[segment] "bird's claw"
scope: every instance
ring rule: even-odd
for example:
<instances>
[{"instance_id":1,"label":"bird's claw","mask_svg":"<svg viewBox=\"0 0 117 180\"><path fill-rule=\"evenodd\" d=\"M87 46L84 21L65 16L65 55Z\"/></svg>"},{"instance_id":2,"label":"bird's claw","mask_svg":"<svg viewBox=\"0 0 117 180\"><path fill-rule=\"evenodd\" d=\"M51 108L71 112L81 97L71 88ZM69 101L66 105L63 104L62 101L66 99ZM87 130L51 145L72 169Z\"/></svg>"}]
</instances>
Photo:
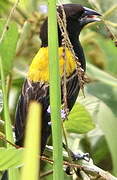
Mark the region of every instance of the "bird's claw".
<instances>
[{"instance_id":1,"label":"bird's claw","mask_svg":"<svg viewBox=\"0 0 117 180\"><path fill-rule=\"evenodd\" d=\"M76 153L78 154L73 153L72 155L73 161L84 160L88 162L90 161L90 157L89 153L82 153L84 154Z\"/></svg>"}]
</instances>

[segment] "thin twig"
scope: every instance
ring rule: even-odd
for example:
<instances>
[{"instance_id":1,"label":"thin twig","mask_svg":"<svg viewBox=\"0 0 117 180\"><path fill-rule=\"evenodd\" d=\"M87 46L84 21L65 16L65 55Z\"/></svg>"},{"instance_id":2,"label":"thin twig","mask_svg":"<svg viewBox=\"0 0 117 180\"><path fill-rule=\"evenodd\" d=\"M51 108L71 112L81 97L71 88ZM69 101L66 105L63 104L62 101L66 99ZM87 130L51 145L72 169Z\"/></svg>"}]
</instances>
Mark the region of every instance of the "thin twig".
<instances>
[{"instance_id":1,"label":"thin twig","mask_svg":"<svg viewBox=\"0 0 117 180\"><path fill-rule=\"evenodd\" d=\"M78 76L80 87L83 91L84 84L85 82L84 75L84 71L81 66L81 64L78 58L75 54L74 50L68 35L66 28L65 29L63 21L59 14L58 12L57 15L59 27L63 36L66 36L66 38L65 38L67 42L66 41L67 47L70 51L71 52L74 59L76 63L77 68L76 69Z\"/></svg>"},{"instance_id":2,"label":"thin twig","mask_svg":"<svg viewBox=\"0 0 117 180\"><path fill-rule=\"evenodd\" d=\"M2 135L0 133L0 139L7 143L11 145L17 149L22 148L14 144L8 140Z\"/></svg>"},{"instance_id":3,"label":"thin twig","mask_svg":"<svg viewBox=\"0 0 117 180\"><path fill-rule=\"evenodd\" d=\"M109 11L108 9L103 15L103 17L102 21L105 26L106 29L109 35L109 36L111 39L115 44L116 47L117 45L117 37L110 27L108 26L106 22L105 17L109 16L111 13L117 9L117 5L113 5L110 9L109 7ZM96 7L94 9L98 10L97 9L101 11L101 8L99 8L96 6L95 5L92 0L88 0L91 5Z\"/></svg>"},{"instance_id":4,"label":"thin twig","mask_svg":"<svg viewBox=\"0 0 117 180\"><path fill-rule=\"evenodd\" d=\"M117 178L111 175L109 172L105 171L98 167L93 164L94 163L89 162L88 164L88 161L85 165L85 163L83 164L82 162L82 165L77 164L68 162L66 160L65 162L64 160L63 165L68 166L71 168L76 168L80 173L81 171L82 176L84 176L84 179L90 180L88 178L88 176L93 178L89 178L91 179L96 180L98 179L103 180L101 179L106 180L117 180ZM50 163L52 166L54 162L53 160L48 158L49 157L41 156L40 159L49 163Z\"/></svg>"},{"instance_id":5,"label":"thin twig","mask_svg":"<svg viewBox=\"0 0 117 180\"><path fill-rule=\"evenodd\" d=\"M5 34L8 30L8 27L12 16L20 0L17 0L13 7L12 8L8 17L5 25L1 36L0 39L0 44L1 44L4 38Z\"/></svg>"},{"instance_id":6,"label":"thin twig","mask_svg":"<svg viewBox=\"0 0 117 180\"><path fill-rule=\"evenodd\" d=\"M105 26L110 38L112 39L110 40L117 41L117 37L113 32L110 27L109 27L105 21L104 19L103 22Z\"/></svg>"},{"instance_id":7,"label":"thin twig","mask_svg":"<svg viewBox=\"0 0 117 180\"><path fill-rule=\"evenodd\" d=\"M18 7L16 7L16 9L23 18L26 19L28 18L26 14L23 10ZM10 1L9 1L8 1L10 5L12 5L13 7L14 3Z\"/></svg>"},{"instance_id":8,"label":"thin twig","mask_svg":"<svg viewBox=\"0 0 117 180\"><path fill-rule=\"evenodd\" d=\"M12 81L12 76L10 72L6 79L6 90L7 97L8 99L9 95L11 87Z\"/></svg>"},{"instance_id":9,"label":"thin twig","mask_svg":"<svg viewBox=\"0 0 117 180\"><path fill-rule=\"evenodd\" d=\"M108 20L105 20L105 23L115 28L117 28L117 23L112 22Z\"/></svg>"},{"instance_id":10,"label":"thin twig","mask_svg":"<svg viewBox=\"0 0 117 180\"><path fill-rule=\"evenodd\" d=\"M67 42L67 38L65 34L65 32L64 32L62 41L63 51L64 64L63 71L64 71L63 74L63 94L64 108L66 116L65 118L67 118L67 116L69 112L67 102L67 93L66 80L67 82L66 74L67 76L66 72L66 68L67 58L66 54ZM66 16L62 3L61 6L63 18L63 24L66 30L67 28Z\"/></svg>"}]
</instances>

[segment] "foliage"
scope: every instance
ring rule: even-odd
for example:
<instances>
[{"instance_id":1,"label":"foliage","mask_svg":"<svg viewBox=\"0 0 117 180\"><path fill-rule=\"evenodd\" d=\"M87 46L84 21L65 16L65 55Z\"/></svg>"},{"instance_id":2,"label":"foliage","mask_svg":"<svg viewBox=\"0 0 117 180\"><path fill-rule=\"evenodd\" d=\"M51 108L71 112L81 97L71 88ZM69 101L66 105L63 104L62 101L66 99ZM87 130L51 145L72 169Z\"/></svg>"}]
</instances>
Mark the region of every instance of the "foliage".
<instances>
[{"instance_id":1,"label":"foliage","mask_svg":"<svg viewBox=\"0 0 117 180\"><path fill-rule=\"evenodd\" d=\"M65 124L66 130L73 133L77 133L81 134L86 133L95 128L95 126L92 120L92 118L90 114L85 108L83 105L79 104L76 103L70 113L68 117L68 121L67 119L64 124Z\"/></svg>"},{"instance_id":2,"label":"foliage","mask_svg":"<svg viewBox=\"0 0 117 180\"><path fill-rule=\"evenodd\" d=\"M116 0L111 1L91 0L85 1L87 0L64 0L65 3L71 2L72 3L79 3L83 5L97 10L102 13L104 20L97 24L93 24L85 28L81 35L81 40L87 61L87 74L90 82L84 86L85 97L84 99L81 91L78 101L69 115L68 120L63 124L65 124L68 136L67 138L71 149L75 152L79 149L83 150L85 152L89 152L94 162L105 170L111 171L115 175L117 176L117 145L116 141L117 133L116 129L117 125L117 78L116 80L117 74L117 46L116 48L117 40L117 5ZM9 110L13 125L14 119L14 114L20 90L24 79L26 75L26 72L32 59L38 50L41 43L38 36L40 29L40 27L46 15L42 13L46 11L46 5L47 1L30 0L30 1L25 0L20 2L13 15L6 33L2 42L0 45L0 55L2 59L4 74L5 72L7 98L9 102ZM0 142L0 170L4 170L8 168L22 166L22 162L21 157L24 149L19 149L11 148L5 149L6 141L3 145L3 138ZM3 31L6 20L15 1L0 0L0 38ZM6 132L3 130L4 122L3 112L1 112L0 130L4 136ZM53 166L48 166L48 162L44 167L45 171L51 170ZM0 103L2 102L3 95L0 93ZM48 180L50 176L46 176L44 179ZM65 179L73 179L70 177L66 176ZM40 6L44 3L44 7ZM0 110L3 109L1 105Z\"/></svg>"}]
</instances>

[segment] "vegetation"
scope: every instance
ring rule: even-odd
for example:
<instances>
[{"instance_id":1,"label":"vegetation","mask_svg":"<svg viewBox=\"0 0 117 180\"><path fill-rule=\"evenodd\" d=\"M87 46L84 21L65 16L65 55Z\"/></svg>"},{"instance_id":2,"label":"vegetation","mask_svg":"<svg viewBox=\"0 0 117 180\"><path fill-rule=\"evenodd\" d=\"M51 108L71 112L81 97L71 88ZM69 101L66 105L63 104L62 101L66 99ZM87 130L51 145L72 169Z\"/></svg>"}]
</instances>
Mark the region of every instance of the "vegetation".
<instances>
[{"instance_id":1,"label":"vegetation","mask_svg":"<svg viewBox=\"0 0 117 180\"><path fill-rule=\"evenodd\" d=\"M109 0L104 1L92 0L64 0L64 3L79 3L90 8L92 8L100 12L103 16L103 20L99 23L88 25L83 31L80 37L87 61L87 75L88 83L85 84L84 93L81 91L76 104L64 124L65 129L64 132L67 136L68 147L74 152L78 152L80 151L89 153L95 165L106 171L108 171L115 176L117 176L117 142L116 144L117 132L116 128L117 126L117 67L117 5L116 0L111 1ZM0 88L1 86L0 95L0 118L1 116L0 125L0 164L1 176L3 171L9 168L9 180L17 180L20 176L18 168L23 166L23 163L27 163L32 165L27 169L22 171L22 179L27 175L33 174L34 170L32 171L36 163L39 165L36 160L35 155L40 153L35 148L35 154L26 153L31 157L34 156L35 162L32 161L32 158L22 158L25 152L24 148L19 148L14 145L13 134L13 129L10 123L14 124L15 112L17 102L23 82L26 76L26 73L30 63L40 47L41 43L39 36L40 26L47 15L46 8L47 1L41 0L27 0L23 1L13 0L12 1L6 0L0 0L0 71L1 79ZM46 163L40 173L41 178L45 180L52 179L52 165L53 161L50 163L49 159L52 159L52 152L47 149L47 154L50 154L49 158L45 157L40 157ZM26 147L31 148L35 144L32 139L28 145L29 140L27 137ZM64 172L64 179L76 179L75 174L72 176L68 176ZM40 109L37 104L31 104L35 107L35 111L40 116ZM30 109L31 119L36 123L36 118ZM71 162L65 153L64 158L64 163L68 160L68 166ZM62 157L58 157L58 164L62 162ZM32 124L31 126L33 130L32 134L36 134ZM81 173L82 178L87 177L81 171ZM54 156L56 160L56 150L54 150ZM77 164L86 163L77 161ZM36 180L37 176L32 177ZM49 143L51 146L51 137ZM57 118L61 115L57 114ZM54 50L58 47L56 46Z\"/></svg>"}]
</instances>

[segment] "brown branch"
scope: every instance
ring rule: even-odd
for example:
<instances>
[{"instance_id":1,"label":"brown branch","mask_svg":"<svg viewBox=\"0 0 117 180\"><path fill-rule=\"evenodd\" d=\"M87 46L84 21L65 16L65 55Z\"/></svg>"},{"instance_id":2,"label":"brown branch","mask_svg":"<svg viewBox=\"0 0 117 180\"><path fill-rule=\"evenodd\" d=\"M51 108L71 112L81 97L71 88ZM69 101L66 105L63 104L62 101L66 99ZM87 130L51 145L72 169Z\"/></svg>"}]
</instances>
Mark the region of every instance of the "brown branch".
<instances>
[{"instance_id":1,"label":"brown branch","mask_svg":"<svg viewBox=\"0 0 117 180\"><path fill-rule=\"evenodd\" d=\"M92 160L90 160L90 162L83 161L81 162L80 160L80 165L79 163L78 165L79 161L75 162L72 161L72 163L67 161L65 161L63 162L63 166L68 167L70 167L70 169L75 169L74 173L78 172L77 176L79 176L80 173L80 177L81 176L83 180L117 180L117 178L113 176L108 172L103 170L100 168L96 166L92 163ZM40 159L47 162L52 165L53 165L54 161L51 159L45 156L41 156Z\"/></svg>"},{"instance_id":2,"label":"brown branch","mask_svg":"<svg viewBox=\"0 0 117 180\"><path fill-rule=\"evenodd\" d=\"M6 137L0 134L0 139L7 143L11 145L17 149L22 148L14 144L5 138Z\"/></svg>"},{"instance_id":3,"label":"brown branch","mask_svg":"<svg viewBox=\"0 0 117 180\"><path fill-rule=\"evenodd\" d=\"M98 167L93 164L86 164L88 165L84 165L83 164L82 169L86 174L96 177L98 176L98 179L100 176L100 180L102 178L106 180L117 180L117 178L111 175L109 172L105 171Z\"/></svg>"}]
</instances>

